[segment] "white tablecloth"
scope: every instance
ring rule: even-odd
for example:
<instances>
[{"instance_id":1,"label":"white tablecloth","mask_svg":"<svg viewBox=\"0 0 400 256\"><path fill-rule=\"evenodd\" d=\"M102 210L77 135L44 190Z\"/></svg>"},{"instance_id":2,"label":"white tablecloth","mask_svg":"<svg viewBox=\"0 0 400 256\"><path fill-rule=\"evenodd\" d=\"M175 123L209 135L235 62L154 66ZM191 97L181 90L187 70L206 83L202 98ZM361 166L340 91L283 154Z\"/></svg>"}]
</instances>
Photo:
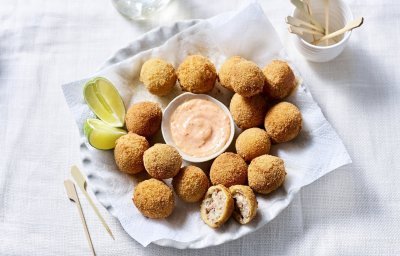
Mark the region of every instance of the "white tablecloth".
<instances>
[{"instance_id":1,"label":"white tablecloth","mask_svg":"<svg viewBox=\"0 0 400 256\"><path fill-rule=\"evenodd\" d=\"M116 220L101 209L116 237L115 241L110 239L85 200L81 199L96 250L99 255L231 255L239 253L243 255L400 255L400 155L398 150L400 141L400 74L399 70L400 52L398 48L400 41L400 3L395 0L378 1L368 0L347 1L356 16L365 16L365 24L354 32L345 51L332 62L321 64L307 62L297 53L285 28L284 19L293 9L288 0L260 1L265 12L277 30L291 58L305 79L306 84L326 116L343 140L354 163L335 171L302 190L287 209L264 228L239 240L204 250L181 251L152 245L145 249L127 235ZM238 9L246 1L183 1L175 0L160 14L147 22L128 22L116 12L109 0L95 1L86 0L56 1L25 1L3 0L0 6L0 241L0 255L90 255L76 210L66 198L62 183L69 175L70 166L80 161L78 154L79 140L78 132L64 100L60 85L83 77L95 71L109 55L150 29L182 19L205 18L225 11Z\"/></svg>"}]
</instances>

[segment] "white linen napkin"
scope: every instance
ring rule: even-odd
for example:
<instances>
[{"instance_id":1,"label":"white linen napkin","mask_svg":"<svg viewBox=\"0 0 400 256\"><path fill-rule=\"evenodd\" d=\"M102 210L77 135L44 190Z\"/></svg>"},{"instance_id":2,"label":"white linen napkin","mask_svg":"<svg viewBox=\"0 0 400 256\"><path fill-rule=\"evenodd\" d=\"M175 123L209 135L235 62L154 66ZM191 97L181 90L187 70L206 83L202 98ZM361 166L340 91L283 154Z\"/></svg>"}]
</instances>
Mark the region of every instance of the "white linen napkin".
<instances>
[{"instance_id":1,"label":"white linen napkin","mask_svg":"<svg viewBox=\"0 0 400 256\"><path fill-rule=\"evenodd\" d=\"M92 148L87 142L82 129L85 120L94 116L83 100L82 89L86 81L95 76L103 76L112 81L120 93L127 108L134 103L147 100L158 102L164 108L168 102L181 92L178 85L170 95L161 98L150 94L138 80L140 69L144 61L152 57L159 57L171 62L176 68L188 54L201 54L209 57L218 68L228 56L239 55L255 62L262 67L275 58L285 59L290 63L285 54L283 48L275 31L258 4L252 4L236 13L226 13L207 20L201 20L178 23L171 27L159 28L145 35L120 51L107 62L100 71L83 80L63 85L64 95L78 126L82 139L80 147L83 168L89 179L89 184L98 199L119 221L129 235L144 246L152 243L179 248L200 248L223 243L241 237L262 227L278 215L291 201L300 188L309 184L331 171L352 162L341 140L323 115L320 109L302 82L304 80L292 65L300 84L286 100L298 106L303 116L303 128L299 136L291 142L273 146L271 154L284 158L287 174L284 185L277 191L267 196L258 195L259 208L257 216L249 225L240 225L232 219L217 231L202 223L199 213L199 204L188 204L181 201L176 196L176 207L172 215L164 220L154 220L143 217L132 203L133 187L145 176L140 174L134 177L120 173L115 165L112 151L103 151ZM219 85L210 94L227 105L232 94ZM159 133L153 141L163 141ZM201 167L207 167L211 163L207 163Z\"/></svg>"}]
</instances>

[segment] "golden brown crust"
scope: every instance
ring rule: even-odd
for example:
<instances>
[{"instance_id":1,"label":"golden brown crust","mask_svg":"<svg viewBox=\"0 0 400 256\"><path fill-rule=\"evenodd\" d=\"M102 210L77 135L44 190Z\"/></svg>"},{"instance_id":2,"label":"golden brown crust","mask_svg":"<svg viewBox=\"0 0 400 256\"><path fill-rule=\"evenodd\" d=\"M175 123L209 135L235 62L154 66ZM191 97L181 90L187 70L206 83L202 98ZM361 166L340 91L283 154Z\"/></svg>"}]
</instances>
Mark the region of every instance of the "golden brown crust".
<instances>
[{"instance_id":1,"label":"golden brown crust","mask_svg":"<svg viewBox=\"0 0 400 256\"><path fill-rule=\"evenodd\" d=\"M263 70L264 75L266 79L266 82L264 87L264 91L270 98L277 99L282 99L288 96L294 88L296 83L295 80L295 76L292 70L289 65L284 61L278 60L274 60L266 66Z\"/></svg>"},{"instance_id":2,"label":"golden brown crust","mask_svg":"<svg viewBox=\"0 0 400 256\"><path fill-rule=\"evenodd\" d=\"M127 130L129 131L145 137L150 137L154 135L161 127L162 115L162 111L160 107L157 103L151 102L138 102L140 103L133 104L128 110L125 118Z\"/></svg>"},{"instance_id":3,"label":"golden brown crust","mask_svg":"<svg viewBox=\"0 0 400 256\"><path fill-rule=\"evenodd\" d=\"M231 193L234 200L234 208L233 215L234 219L240 223L241 224L246 224L253 220L256 215L258 206L258 203L255 195L253 191L249 186L241 185L234 185L229 188L230 192ZM238 204L238 200L234 198L239 194L243 196L247 203L248 208L249 212L248 211L248 216L244 217L242 213Z\"/></svg>"},{"instance_id":4,"label":"golden brown crust","mask_svg":"<svg viewBox=\"0 0 400 256\"><path fill-rule=\"evenodd\" d=\"M262 194L266 194L270 193L280 187L283 183L285 179L286 173L285 169L284 162L281 158L269 155L264 155L256 158L252 160L249 166L248 171L248 182L250 187L255 191Z\"/></svg>"},{"instance_id":5,"label":"golden brown crust","mask_svg":"<svg viewBox=\"0 0 400 256\"><path fill-rule=\"evenodd\" d=\"M238 155L234 153L229 152L225 152L216 158L212 164L210 171L210 178L213 185L220 184L225 185L223 186L229 187L235 185L245 184L247 179L247 165L245 161Z\"/></svg>"},{"instance_id":6,"label":"golden brown crust","mask_svg":"<svg viewBox=\"0 0 400 256\"><path fill-rule=\"evenodd\" d=\"M114 156L116 164L120 171L130 174L135 174L140 172L144 170L143 157L144 152L148 149L150 145L147 140L143 137L133 133L129 133L122 136L116 141L116 146L114 150Z\"/></svg>"},{"instance_id":7,"label":"golden brown crust","mask_svg":"<svg viewBox=\"0 0 400 256\"><path fill-rule=\"evenodd\" d=\"M269 153L271 144L269 137L266 131L262 129L258 128L251 128L242 132L238 137L235 144L236 150L239 155L247 162L259 156Z\"/></svg>"},{"instance_id":8,"label":"golden brown crust","mask_svg":"<svg viewBox=\"0 0 400 256\"><path fill-rule=\"evenodd\" d=\"M234 209L234 202L231 194L229 190L225 186L221 185L216 185L209 188L205 195L200 208L201 217L204 222L209 226L213 228L218 228L222 226L230 217L231 216ZM223 210L221 216L214 222L213 222L209 220L208 215L207 208L205 203L207 198L211 197L214 191L222 191L225 197L225 201L223 206Z\"/></svg>"},{"instance_id":9,"label":"golden brown crust","mask_svg":"<svg viewBox=\"0 0 400 256\"><path fill-rule=\"evenodd\" d=\"M265 79L264 75L259 67L254 63L238 56L233 56L226 61L221 67L220 71L219 76L220 81L223 86L229 89L233 89L237 93L245 97L250 97L258 94L262 92L264 87Z\"/></svg>"},{"instance_id":10,"label":"golden brown crust","mask_svg":"<svg viewBox=\"0 0 400 256\"><path fill-rule=\"evenodd\" d=\"M222 65L219 72L218 77L219 80L221 85L226 88L233 92L232 81L231 82L232 75L234 71L234 66L238 63L242 61L245 61L245 59L239 56L233 56L229 58L222 64Z\"/></svg>"},{"instance_id":11,"label":"golden brown crust","mask_svg":"<svg viewBox=\"0 0 400 256\"><path fill-rule=\"evenodd\" d=\"M176 82L177 78L174 67L169 63L161 59L157 58L153 58L146 61L143 65L141 69L140 75L140 79L145 85L149 92L156 95L161 96L167 95L171 91L174 86Z\"/></svg>"},{"instance_id":12,"label":"golden brown crust","mask_svg":"<svg viewBox=\"0 0 400 256\"><path fill-rule=\"evenodd\" d=\"M195 166L187 166L182 168L181 168L180 172L173 178L172 183L174 189L176 193L183 201L191 203L192 202L196 202L200 201L203 197L207 190L210 185L210 183L205 173L199 168Z\"/></svg>"},{"instance_id":13,"label":"golden brown crust","mask_svg":"<svg viewBox=\"0 0 400 256\"><path fill-rule=\"evenodd\" d=\"M157 179L166 179L174 177L179 171L182 164L182 158L178 152L175 148L169 145L165 144L156 144L145 151L143 156L144 164L146 171L153 177Z\"/></svg>"},{"instance_id":14,"label":"golden brown crust","mask_svg":"<svg viewBox=\"0 0 400 256\"><path fill-rule=\"evenodd\" d=\"M298 108L294 105L290 103L286 102L281 102L270 108L265 117L264 125L267 132L270 138L273 143L281 143L289 141L293 139L298 135L302 128L302 116Z\"/></svg>"},{"instance_id":15,"label":"golden brown crust","mask_svg":"<svg viewBox=\"0 0 400 256\"><path fill-rule=\"evenodd\" d=\"M173 193L172 189L167 186L164 182L154 179L150 179L142 182L137 185L134 190L133 201L138 210L145 216L149 218L157 219L164 218L168 217L173 211L175 202Z\"/></svg>"},{"instance_id":16,"label":"golden brown crust","mask_svg":"<svg viewBox=\"0 0 400 256\"><path fill-rule=\"evenodd\" d=\"M203 56L199 55L190 55L181 63L177 70L177 76L180 84L182 88L182 90L187 91L194 93L206 93L212 90L214 87L217 76L216 70L214 64L207 58Z\"/></svg>"},{"instance_id":17,"label":"golden brown crust","mask_svg":"<svg viewBox=\"0 0 400 256\"><path fill-rule=\"evenodd\" d=\"M235 122L238 127L242 129L246 129L259 126L263 124L266 111L267 111L267 105L266 101L262 95L257 95L252 97L246 98L236 93L232 98L230 104L230 111Z\"/></svg>"}]
</instances>

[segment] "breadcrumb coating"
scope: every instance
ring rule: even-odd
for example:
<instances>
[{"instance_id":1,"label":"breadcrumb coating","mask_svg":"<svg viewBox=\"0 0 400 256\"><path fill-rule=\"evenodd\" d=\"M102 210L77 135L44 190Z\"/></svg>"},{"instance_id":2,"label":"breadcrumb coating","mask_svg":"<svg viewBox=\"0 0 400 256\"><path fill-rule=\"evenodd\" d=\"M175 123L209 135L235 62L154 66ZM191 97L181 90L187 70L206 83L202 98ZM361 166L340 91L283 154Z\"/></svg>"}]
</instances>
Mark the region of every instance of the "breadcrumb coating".
<instances>
[{"instance_id":1,"label":"breadcrumb coating","mask_svg":"<svg viewBox=\"0 0 400 256\"><path fill-rule=\"evenodd\" d=\"M289 141L293 139L298 135L302 128L302 116L298 108L294 105L290 103L286 102L281 102L269 109L265 117L264 125L267 132L270 138L273 143L281 143Z\"/></svg>"},{"instance_id":2,"label":"breadcrumb coating","mask_svg":"<svg viewBox=\"0 0 400 256\"><path fill-rule=\"evenodd\" d=\"M271 144L269 137L266 131L262 129L258 128L250 128L241 133L238 137L235 145L237 153L246 161L248 162L257 157L269 153Z\"/></svg>"},{"instance_id":3,"label":"breadcrumb coating","mask_svg":"<svg viewBox=\"0 0 400 256\"><path fill-rule=\"evenodd\" d=\"M234 207L233 216L235 220L242 224L246 224L253 220L257 213L258 203L255 195L253 191L249 186L241 185L234 185L229 188L231 194L234 200Z\"/></svg>"},{"instance_id":4,"label":"breadcrumb coating","mask_svg":"<svg viewBox=\"0 0 400 256\"><path fill-rule=\"evenodd\" d=\"M172 181L173 187L176 193L183 201L191 203L200 201L203 197L207 190L210 185L210 183L206 175L203 170L198 167L194 166L188 166L181 168L180 172L174 177Z\"/></svg>"},{"instance_id":5,"label":"breadcrumb coating","mask_svg":"<svg viewBox=\"0 0 400 256\"><path fill-rule=\"evenodd\" d=\"M283 183L285 179L286 173L285 169L284 162L281 158L269 155L264 155L256 158L252 160L249 166L248 171L248 182L250 187L256 192L263 194L268 194L280 187Z\"/></svg>"},{"instance_id":6,"label":"breadcrumb coating","mask_svg":"<svg viewBox=\"0 0 400 256\"><path fill-rule=\"evenodd\" d=\"M178 152L175 148L169 145L165 144L156 144L145 151L143 156L144 164L146 171L153 177L157 179L166 179L171 178L178 174L182 164L182 158Z\"/></svg>"},{"instance_id":7,"label":"breadcrumb coating","mask_svg":"<svg viewBox=\"0 0 400 256\"><path fill-rule=\"evenodd\" d=\"M150 179L142 182L137 185L134 190L133 202L139 211L146 217L154 219L159 219L168 217L172 213L174 209L175 204L174 195L172 189L168 187L165 183L156 179Z\"/></svg>"},{"instance_id":8,"label":"breadcrumb coating","mask_svg":"<svg viewBox=\"0 0 400 256\"><path fill-rule=\"evenodd\" d=\"M203 56L199 55L190 55L181 63L177 70L177 74L178 80L181 86L182 90L187 91L194 93L206 93L212 90L214 87L217 76L216 69L213 63L207 58Z\"/></svg>"},{"instance_id":9,"label":"breadcrumb coating","mask_svg":"<svg viewBox=\"0 0 400 256\"><path fill-rule=\"evenodd\" d=\"M221 184L227 187L234 185L238 185L245 184L247 179L247 165L245 161L237 154L229 152L225 152L216 158L212 164L210 171L210 179L213 185Z\"/></svg>"},{"instance_id":10,"label":"breadcrumb coating","mask_svg":"<svg viewBox=\"0 0 400 256\"><path fill-rule=\"evenodd\" d=\"M200 214L203 221L209 226L213 228L219 228L229 219L232 214L234 207L234 202L231 194L228 188L222 185L216 185L209 188L201 204L200 210Z\"/></svg>"},{"instance_id":11,"label":"breadcrumb coating","mask_svg":"<svg viewBox=\"0 0 400 256\"><path fill-rule=\"evenodd\" d=\"M145 85L149 92L153 94L158 96L162 96L166 95L171 92L176 82L177 78L173 65L161 59L157 58L153 58L146 61L143 65L141 69L140 75L140 79Z\"/></svg>"},{"instance_id":12,"label":"breadcrumb coating","mask_svg":"<svg viewBox=\"0 0 400 256\"><path fill-rule=\"evenodd\" d=\"M128 110L126 114L125 120L128 131L132 132L145 137L150 137L154 135L161 127L162 115L162 111L160 107L157 103L151 102L138 102L140 103L133 104Z\"/></svg>"},{"instance_id":13,"label":"breadcrumb coating","mask_svg":"<svg viewBox=\"0 0 400 256\"><path fill-rule=\"evenodd\" d=\"M219 80L221 85L226 88L232 91L234 91L232 86L233 82L231 80L234 67L236 64L242 61L245 61L245 59L239 56L234 56L229 58L222 64L222 65L219 72L218 77Z\"/></svg>"},{"instance_id":14,"label":"breadcrumb coating","mask_svg":"<svg viewBox=\"0 0 400 256\"><path fill-rule=\"evenodd\" d=\"M145 138L134 133L129 133L122 136L116 141L116 146L114 150L114 156L116 164L120 171L126 173L131 174L135 174L140 172L144 170L143 157L144 152L148 149L150 145Z\"/></svg>"},{"instance_id":15,"label":"breadcrumb coating","mask_svg":"<svg viewBox=\"0 0 400 256\"><path fill-rule=\"evenodd\" d=\"M250 97L258 94L262 92L264 87L265 79L264 75L261 69L254 63L238 56L233 56L226 61L221 67L220 71L219 76L220 81L223 86L229 89L233 89L237 93L244 97Z\"/></svg>"},{"instance_id":16,"label":"breadcrumb coating","mask_svg":"<svg viewBox=\"0 0 400 256\"><path fill-rule=\"evenodd\" d=\"M230 104L230 111L235 122L238 127L242 129L246 129L259 126L263 124L266 111L267 111L267 103L265 99L262 95L257 95L252 97L246 98L236 93L232 98Z\"/></svg>"},{"instance_id":17,"label":"breadcrumb coating","mask_svg":"<svg viewBox=\"0 0 400 256\"><path fill-rule=\"evenodd\" d=\"M292 70L289 65L284 61L278 60L274 60L266 66L263 70L264 76L265 74L266 82L264 87L264 91L270 98L277 99L282 99L288 96L294 88L296 83L295 80L295 76Z\"/></svg>"}]
</instances>

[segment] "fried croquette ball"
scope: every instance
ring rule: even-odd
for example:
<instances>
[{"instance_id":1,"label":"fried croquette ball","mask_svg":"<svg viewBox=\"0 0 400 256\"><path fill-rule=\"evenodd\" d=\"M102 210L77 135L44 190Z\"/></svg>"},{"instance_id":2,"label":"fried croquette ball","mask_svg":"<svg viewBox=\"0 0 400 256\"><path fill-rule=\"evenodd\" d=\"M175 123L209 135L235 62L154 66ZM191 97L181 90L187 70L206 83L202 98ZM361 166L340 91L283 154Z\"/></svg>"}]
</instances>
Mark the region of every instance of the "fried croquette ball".
<instances>
[{"instance_id":1,"label":"fried croquette ball","mask_svg":"<svg viewBox=\"0 0 400 256\"><path fill-rule=\"evenodd\" d=\"M274 60L264 68L263 71L266 81L264 88L264 92L271 98L276 99L282 99L288 96L294 88L296 84L295 80L295 76L292 70L289 65L284 61L278 60Z\"/></svg>"},{"instance_id":2,"label":"fried croquette ball","mask_svg":"<svg viewBox=\"0 0 400 256\"><path fill-rule=\"evenodd\" d=\"M233 216L235 220L242 224L246 224L250 222L255 217L257 212L258 204L256 197L253 191L249 186L239 185L234 185L229 188L231 194L234 200L234 207Z\"/></svg>"},{"instance_id":3,"label":"fried croquette ball","mask_svg":"<svg viewBox=\"0 0 400 256\"><path fill-rule=\"evenodd\" d=\"M262 194L266 194L270 193L280 187L283 183L285 179L286 174L284 164L284 162L281 158L269 155L262 155L252 160L249 166L248 171L248 183L251 188L256 192Z\"/></svg>"},{"instance_id":4,"label":"fried croquette ball","mask_svg":"<svg viewBox=\"0 0 400 256\"><path fill-rule=\"evenodd\" d=\"M238 137L235 145L237 153L246 161L248 162L257 157L269 153L271 144L269 137L266 131L262 129L258 128L250 128L241 133Z\"/></svg>"},{"instance_id":5,"label":"fried croquette ball","mask_svg":"<svg viewBox=\"0 0 400 256\"><path fill-rule=\"evenodd\" d=\"M207 58L203 56L199 55L190 55L181 63L177 70L177 74L178 80L181 86L182 90L187 91L194 93L206 93L212 90L214 87L217 76L216 69L213 63Z\"/></svg>"},{"instance_id":6,"label":"fried croquette ball","mask_svg":"<svg viewBox=\"0 0 400 256\"><path fill-rule=\"evenodd\" d=\"M183 201L191 203L192 202L196 202L200 201L203 197L207 190L210 185L209 181L205 173L199 168L195 166L189 166L181 168L178 174L174 177L172 181L173 187L176 193Z\"/></svg>"},{"instance_id":7,"label":"fried croquette ball","mask_svg":"<svg viewBox=\"0 0 400 256\"><path fill-rule=\"evenodd\" d=\"M238 56L235 56L228 59L221 67L219 75L220 82L223 86L236 92L244 97L250 97L258 94L262 92L264 87L265 79L264 75L259 67L254 63Z\"/></svg>"},{"instance_id":8,"label":"fried croquette ball","mask_svg":"<svg viewBox=\"0 0 400 256\"><path fill-rule=\"evenodd\" d=\"M149 92L153 94L158 96L162 96L166 95L171 91L174 86L176 82L177 78L174 68L171 64L161 59L157 58L152 58L154 59L147 60L143 65L141 69L140 75L140 79L145 85Z\"/></svg>"},{"instance_id":9,"label":"fried croquette ball","mask_svg":"<svg viewBox=\"0 0 400 256\"><path fill-rule=\"evenodd\" d=\"M157 179L166 179L174 177L179 171L182 164L182 158L178 152L175 148L169 145L165 144L156 144L144 152L143 159L145 168L149 175Z\"/></svg>"},{"instance_id":10,"label":"fried croquette ball","mask_svg":"<svg viewBox=\"0 0 400 256\"><path fill-rule=\"evenodd\" d=\"M227 187L234 185L238 185L245 184L247 179L247 165L245 161L237 154L229 152L225 152L216 158L212 164L210 170L210 178L213 185L221 184Z\"/></svg>"},{"instance_id":11,"label":"fried croquette ball","mask_svg":"<svg viewBox=\"0 0 400 256\"><path fill-rule=\"evenodd\" d=\"M226 88L230 90L230 91L234 91L232 86L233 82L231 81L233 68L237 63L246 60L239 56L234 56L229 58L222 64L222 65L219 72L218 77L219 80L221 85Z\"/></svg>"},{"instance_id":12,"label":"fried croquette ball","mask_svg":"<svg viewBox=\"0 0 400 256\"><path fill-rule=\"evenodd\" d=\"M201 204L200 211L202 220L209 226L213 228L218 228L224 224L230 217L233 211L234 207L234 202L231 194L229 190L225 186L221 185L216 185L209 188Z\"/></svg>"},{"instance_id":13,"label":"fried croquette ball","mask_svg":"<svg viewBox=\"0 0 400 256\"><path fill-rule=\"evenodd\" d=\"M302 127L302 116L298 108L294 105L290 103L286 102L281 102L269 109L265 117L264 125L267 132L270 138L273 143L281 143L289 141L295 138L299 133Z\"/></svg>"},{"instance_id":14,"label":"fried croquette ball","mask_svg":"<svg viewBox=\"0 0 400 256\"><path fill-rule=\"evenodd\" d=\"M247 98L243 97L236 93L232 98L230 104L230 111L235 122L238 127L242 129L246 129L259 126L263 124L265 116L267 109L267 105L266 101L263 96L259 95Z\"/></svg>"},{"instance_id":15,"label":"fried croquette ball","mask_svg":"<svg viewBox=\"0 0 400 256\"><path fill-rule=\"evenodd\" d=\"M144 152L148 149L150 145L147 140L143 137L139 135L133 133L129 133L122 136L116 141L116 146L114 150L114 156L116 164L120 171L126 173L131 174L135 174L140 172L144 170L143 157Z\"/></svg>"},{"instance_id":16,"label":"fried croquette ball","mask_svg":"<svg viewBox=\"0 0 400 256\"><path fill-rule=\"evenodd\" d=\"M173 192L171 188L167 186L164 182L153 178L139 183L134 189L133 202L142 215L149 218L155 219L159 219L168 217L173 211L175 202Z\"/></svg>"},{"instance_id":17,"label":"fried croquette ball","mask_svg":"<svg viewBox=\"0 0 400 256\"><path fill-rule=\"evenodd\" d=\"M132 132L145 137L150 137L154 135L161 127L162 115L162 111L160 107L157 103L151 102L140 102L132 105L127 111L125 120L126 122L126 126L129 132Z\"/></svg>"}]
</instances>

